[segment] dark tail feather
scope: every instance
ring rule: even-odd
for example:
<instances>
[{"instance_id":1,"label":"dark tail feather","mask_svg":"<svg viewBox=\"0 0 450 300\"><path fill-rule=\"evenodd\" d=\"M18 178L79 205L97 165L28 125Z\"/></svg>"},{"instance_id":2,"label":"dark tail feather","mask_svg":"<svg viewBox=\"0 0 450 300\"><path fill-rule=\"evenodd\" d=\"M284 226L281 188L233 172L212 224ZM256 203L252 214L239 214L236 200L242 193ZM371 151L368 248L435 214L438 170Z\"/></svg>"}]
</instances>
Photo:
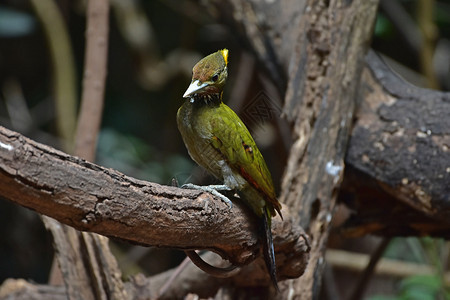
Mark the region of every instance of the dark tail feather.
<instances>
[{"instance_id":1,"label":"dark tail feather","mask_svg":"<svg viewBox=\"0 0 450 300\"><path fill-rule=\"evenodd\" d=\"M272 282L278 293L280 291L278 285L277 280L276 267L275 256L272 237L271 228L271 217L267 209L264 209L263 223L264 225L264 235L263 252L266 265Z\"/></svg>"}]
</instances>

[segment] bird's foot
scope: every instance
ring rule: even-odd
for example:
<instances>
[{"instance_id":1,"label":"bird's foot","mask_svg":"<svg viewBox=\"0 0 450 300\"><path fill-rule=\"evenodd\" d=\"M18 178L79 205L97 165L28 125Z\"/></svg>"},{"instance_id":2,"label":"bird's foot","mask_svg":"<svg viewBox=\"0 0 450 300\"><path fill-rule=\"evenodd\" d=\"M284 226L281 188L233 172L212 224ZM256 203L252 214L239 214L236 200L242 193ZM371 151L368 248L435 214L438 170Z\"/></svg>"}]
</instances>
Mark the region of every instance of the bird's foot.
<instances>
[{"instance_id":1,"label":"bird's foot","mask_svg":"<svg viewBox=\"0 0 450 300\"><path fill-rule=\"evenodd\" d=\"M228 205L231 210L232 207L232 201L227 197L219 192L220 191L231 191L232 189L225 185L214 185L202 186L189 183L181 185L181 188L194 189L201 190L207 192L208 192L219 198Z\"/></svg>"}]
</instances>

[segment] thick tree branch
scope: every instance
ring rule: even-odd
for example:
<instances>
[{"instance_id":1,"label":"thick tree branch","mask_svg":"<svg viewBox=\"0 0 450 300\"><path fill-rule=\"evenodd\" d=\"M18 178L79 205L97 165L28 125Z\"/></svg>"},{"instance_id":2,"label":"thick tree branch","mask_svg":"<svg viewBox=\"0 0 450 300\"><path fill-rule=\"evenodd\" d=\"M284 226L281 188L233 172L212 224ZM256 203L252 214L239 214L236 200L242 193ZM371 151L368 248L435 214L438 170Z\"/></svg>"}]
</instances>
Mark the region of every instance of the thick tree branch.
<instances>
[{"instance_id":1,"label":"thick tree branch","mask_svg":"<svg viewBox=\"0 0 450 300\"><path fill-rule=\"evenodd\" d=\"M450 175L448 162L450 158L449 123L448 112L450 108L449 94L415 87L405 82L389 69L374 54L370 54L365 62L360 90L358 96L359 107L349 143L349 153L344 160L346 166L344 188L340 192L340 199L359 212L349 221L346 233L353 236L375 233L388 236L399 235L420 235L427 234L435 236L449 237L449 226L447 222L449 213ZM287 0L271 4L257 2L250 4L235 0L219 2L222 20L231 26L238 28L260 59L261 63L267 67L274 79L284 81L277 85L286 86L286 80L279 73L280 67L287 73L297 69L297 83L291 86L300 86L303 93L297 97L310 97L311 92L305 91L306 72L304 72L306 56L300 56L299 63L292 63L290 57L306 53L308 48L305 41L298 43L298 54L294 52L296 39L291 37L299 27L309 26L309 21L302 18L306 3L295 1L295 5ZM311 100L306 100L304 108L297 109L288 105L287 112L291 119L301 112L304 116L298 120L316 118ZM302 122L295 126L303 126L298 143L294 145L297 154L301 159L305 153L306 138L310 133L308 122ZM318 39L320 33L328 30L308 29L308 40ZM314 76L309 75L310 79L324 80L318 69ZM294 91L290 88L286 95L292 99ZM307 216L308 206L302 206L303 215ZM327 54L326 48L318 47L317 51ZM323 63L318 59L311 67ZM280 63L279 67L273 66L274 62ZM256 18L263 15L274 17ZM302 171L293 164L292 168ZM277 59L272 59L270 55L275 55ZM228 12L235 10L234 15ZM303 222L308 223L306 217Z\"/></svg>"},{"instance_id":2,"label":"thick tree branch","mask_svg":"<svg viewBox=\"0 0 450 300\"><path fill-rule=\"evenodd\" d=\"M356 102L355 97L364 63L364 58L371 36L376 13L377 1L355 1L346 4L342 1L333 1L328 3L325 1L317 5L311 5L311 11L304 15L303 22L307 23L305 33L299 33L299 45L296 50L294 67L290 74L285 101L285 111L287 118L294 122L294 144L291 150L283 186L282 199L293 210L297 211L299 223L306 228L308 233L313 236L310 263L306 274L293 282L297 287L297 293L306 299L317 299L319 294L320 280L324 266L323 260L340 182L343 178L344 159Z\"/></svg>"},{"instance_id":3,"label":"thick tree branch","mask_svg":"<svg viewBox=\"0 0 450 300\"><path fill-rule=\"evenodd\" d=\"M340 199L357 212L347 223L346 233L356 236L371 233L375 233L387 236L402 235L431 235L449 238L450 220L450 123L450 94L416 87L409 84L392 72L376 54L370 53L366 59L367 67L363 74L359 97L360 105L358 109L346 159L348 165Z\"/></svg>"},{"instance_id":4,"label":"thick tree branch","mask_svg":"<svg viewBox=\"0 0 450 300\"><path fill-rule=\"evenodd\" d=\"M448 94L417 88L403 82L389 69L370 59L369 64L363 65L361 53L369 41L371 21L374 17L377 1L353 2L337 1L293 1L287 0L271 3L256 1L216 1L221 20L233 27L242 34L241 38L249 44L283 93L287 84L285 111L287 117L294 122L295 140L283 185L282 200L301 215L300 221L316 240L318 235L326 237L326 218L334 206L323 196L329 194L331 185L323 182L324 159L336 150L333 162L339 162L336 158L341 156L351 114L345 119L325 112L337 101L342 101L339 114L345 112L344 105L349 108L347 100L355 97L355 85L362 80L359 97L360 108L350 141L349 154L345 157L346 173L344 187L339 196L359 212L349 221L350 229L346 232L355 235L374 233L386 235L416 235L429 234L448 237L449 169L449 105ZM345 123L336 140L333 136L340 123L339 118ZM320 276L306 274L302 280L318 280ZM325 155L321 152L328 146L335 146L334 150ZM364 76L359 78L362 67Z\"/></svg>"},{"instance_id":5,"label":"thick tree branch","mask_svg":"<svg viewBox=\"0 0 450 300\"><path fill-rule=\"evenodd\" d=\"M211 249L238 266L254 260L260 250L256 223L252 214L237 200L231 211L226 204L203 192L159 185L131 178L111 169L107 169L33 141L19 134L0 127L0 196L58 220L79 230L95 232L106 236L118 238L143 245L184 249ZM286 221L274 220L275 248L285 259L280 258L280 278L289 278L301 276L306 265L295 263L303 260L308 248L302 230L291 223L288 216Z\"/></svg>"},{"instance_id":6,"label":"thick tree branch","mask_svg":"<svg viewBox=\"0 0 450 300\"><path fill-rule=\"evenodd\" d=\"M283 93L285 91L284 115L293 125L293 144L291 148L283 180L280 200L288 206L296 215L297 222L303 226L312 237L311 259L306 274L300 278L287 284L294 287L294 292L284 288L284 296L290 295L304 299L318 298L325 249L338 189L343 176L344 159L356 102L355 97L364 63L364 55L371 37L378 1L294 1L288 0L272 2L228 0L220 2L222 18L240 28L251 46L268 70ZM234 10L223 9L226 4Z\"/></svg>"}]
</instances>

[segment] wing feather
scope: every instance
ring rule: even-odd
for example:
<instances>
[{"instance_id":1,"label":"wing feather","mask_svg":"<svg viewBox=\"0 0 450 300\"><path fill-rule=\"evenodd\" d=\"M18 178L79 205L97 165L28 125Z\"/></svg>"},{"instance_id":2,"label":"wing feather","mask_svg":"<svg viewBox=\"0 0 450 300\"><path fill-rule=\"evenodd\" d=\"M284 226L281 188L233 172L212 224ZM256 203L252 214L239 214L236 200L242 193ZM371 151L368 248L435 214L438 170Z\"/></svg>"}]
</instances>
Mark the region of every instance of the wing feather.
<instances>
[{"instance_id":1,"label":"wing feather","mask_svg":"<svg viewBox=\"0 0 450 300\"><path fill-rule=\"evenodd\" d=\"M220 113L215 114L211 119L210 129L212 134L211 145L218 150L232 169L240 174L252 187L256 189L267 202L280 214L281 205L277 200L270 172L263 157L249 131L241 120L229 107L222 103L220 107Z\"/></svg>"}]
</instances>

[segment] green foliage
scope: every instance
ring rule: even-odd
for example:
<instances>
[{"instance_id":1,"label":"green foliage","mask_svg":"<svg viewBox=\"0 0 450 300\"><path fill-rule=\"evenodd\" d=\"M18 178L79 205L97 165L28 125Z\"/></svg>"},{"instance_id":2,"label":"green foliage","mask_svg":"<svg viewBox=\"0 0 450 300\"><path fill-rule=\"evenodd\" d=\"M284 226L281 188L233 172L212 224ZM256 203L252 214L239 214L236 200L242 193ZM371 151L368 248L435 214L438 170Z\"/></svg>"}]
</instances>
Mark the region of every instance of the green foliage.
<instances>
[{"instance_id":1,"label":"green foliage","mask_svg":"<svg viewBox=\"0 0 450 300\"><path fill-rule=\"evenodd\" d=\"M390 243L383 256L388 258L417 263L427 263L424 252L422 248L421 240L419 238L411 237L409 238L394 238Z\"/></svg>"},{"instance_id":2,"label":"green foliage","mask_svg":"<svg viewBox=\"0 0 450 300\"><path fill-rule=\"evenodd\" d=\"M412 276L405 279L400 282L399 287L399 293L395 296L376 296L370 297L367 299L374 300L423 300L446 299L450 299L450 293L444 289L443 284L441 278L435 275L424 275L422 276Z\"/></svg>"},{"instance_id":3,"label":"green foliage","mask_svg":"<svg viewBox=\"0 0 450 300\"><path fill-rule=\"evenodd\" d=\"M442 291L442 282L438 276L434 275L427 276L413 276L405 279L401 282L400 287L401 294L403 299L431 299L429 300L436 299L438 294Z\"/></svg>"},{"instance_id":4,"label":"green foliage","mask_svg":"<svg viewBox=\"0 0 450 300\"><path fill-rule=\"evenodd\" d=\"M410 276L400 281L396 296L388 296L378 295L367 298L373 300L417 300L450 299L450 292L446 287L443 281L442 266L441 257L445 257L445 240L428 237L422 238L396 238L392 240L384 256L386 257L433 266L435 270L435 274Z\"/></svg>"},{"instance_id":5,"label":"green foliage","mask_svg":"<svg viewBox=\"0 0 450 300\"><path fill-rule=\"evenodd\" d=\"M376 37L387 38L392 36L393 34L393 28L392 24L386 17L383 13L378 13L375 25L374 33Z\"/></svg>"},{"instance_id":6,"label":"green foliage","mask_svg":"<svg viewBox=\"0 0 450 300\"><path fill-rule=\"evenodd\" d=\"M434 14L434 18L439 29L440 30L444 30L448 32L448 27L450 24L450 6L448 1L437 1L435 5Z\"/></svg>"}]
</instances>

